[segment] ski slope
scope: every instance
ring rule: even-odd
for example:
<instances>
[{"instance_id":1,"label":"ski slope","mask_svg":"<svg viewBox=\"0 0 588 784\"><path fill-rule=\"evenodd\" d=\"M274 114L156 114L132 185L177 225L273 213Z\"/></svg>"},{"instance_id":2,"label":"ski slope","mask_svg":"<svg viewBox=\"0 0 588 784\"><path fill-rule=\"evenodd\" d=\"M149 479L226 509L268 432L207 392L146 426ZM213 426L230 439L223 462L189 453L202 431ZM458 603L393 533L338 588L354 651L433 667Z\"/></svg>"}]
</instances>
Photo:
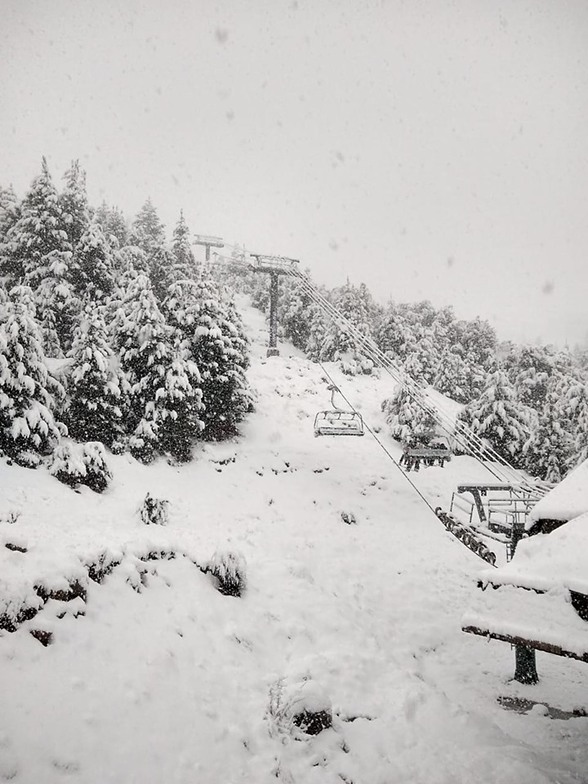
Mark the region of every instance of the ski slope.
<instances>
[{"instance_id":1,"label":"ski slope","mask_svg":"<svg viewBox=\"0 0 588 784\"><path fill-rule=\"evenodd\" d=\"M514 656L508 646L463 635L459 624L476 589L476 576L488 566L450 535L372 438L313 438L314 412L330 406L322 371L286 344L280 357L265 358L265 325L261 313L247 308L244 317L254 345L250 379L257 392L256 406L235 442L201 445L192 464L176 468L161 461L146 468L127 456L110 457L115 480L101 497L84 487L77 494L40 470L32 471L0 463L0 544L15 544L26 553L0 547L0 615L40 604L35 586L64 590L75 580L87 590L87 600L50 601L14 632L0 631L0 779L25 784L72 782L83 784L261 784L278 781L290 784L544 784L588 782L588 718L550 720L541 704L525 715L501 708L496 697L520 697L568 710L588 707L588 669L580 663L537 654L541 682L532 688L511 682ZM386 435L379 403L392 392L390 378L343 377L333 364L328 370L396 457L401 451ZM486 479L484 467L465 457L410 475L432 504L446 506L458 481ZM318 705L333 706L333 727L313 737L293 737L276 716L276 703L306 694ZM247 563L247 589L241 598L223 596L193 562L204 565L216 550L241 552ZM170 501L167 527L143 526L137 512L147 492ZM100 585L88 579L88 565L103 557L119 563ZM52 632L52 643L45 648L29 631ZM149 553L176 552L174 560L143 560ZM341 512L355 515L355 525L343 523Z\"/></svg>"}]
</instances>

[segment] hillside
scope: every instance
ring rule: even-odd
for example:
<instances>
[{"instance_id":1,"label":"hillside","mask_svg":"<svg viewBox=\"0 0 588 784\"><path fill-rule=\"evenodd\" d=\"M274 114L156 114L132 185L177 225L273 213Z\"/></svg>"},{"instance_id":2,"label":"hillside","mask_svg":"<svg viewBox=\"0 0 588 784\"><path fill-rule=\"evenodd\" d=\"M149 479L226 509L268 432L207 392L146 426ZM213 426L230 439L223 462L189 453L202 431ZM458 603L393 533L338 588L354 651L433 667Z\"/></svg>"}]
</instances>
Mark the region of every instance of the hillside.
<instances>
[{"instance_id":1,"label":"hillside","mask_svg":"<svg viewBox=\"0 0 588 784\"><path fill-rule=\"evenodd\" d=\"M235 441L201 446L193 463L177 468L160 461L147 468L127 455L108 457L115 479L104 495L70 490L44 472L0 464L0 541L18 548L0 552L0 616L15 618L24 607L39 613L0 633L0 779L25 784L57 782L147 784L318 783L529 784L586 782L588 717L552 721L537 708L525 716L499 707L497 696L521 696L568 710L588 707L588 670L581 664L538 654L542 682L533 688L511 683L514 656L507 644L483 642L460 632L460 621L484 564L447 532L372 438L313 438L313 414L330 405L322 370L285 345L281 356L266 359L263 315L247 308L244 318L254 346L250 379L257 395L256 407ZM414 480L433 505L446 505L458 480L485 478L484 469L468 457L454 458L447 467L421 470ZM334 726L313 737L292 739L279 715L286 701L305 697L321 708L333 704ZM247 565L247 587L242 597L222 596L210 575L198 570L218 551L241 553ZM328 365L371 426L382 427L381 400L392 392L388 378L344 378ZM137 512L147 492L169 501L169 524L144 527ZM74 586L80 595L73 602L39 598ZM90 568L107 570L101 583L89 578ZM380 436L395 456L401 451L381 430ZM53 635L45 648L30 631ZM356 525L343 522L341 512L354 514Z\"/></svg>"}]
</instances>

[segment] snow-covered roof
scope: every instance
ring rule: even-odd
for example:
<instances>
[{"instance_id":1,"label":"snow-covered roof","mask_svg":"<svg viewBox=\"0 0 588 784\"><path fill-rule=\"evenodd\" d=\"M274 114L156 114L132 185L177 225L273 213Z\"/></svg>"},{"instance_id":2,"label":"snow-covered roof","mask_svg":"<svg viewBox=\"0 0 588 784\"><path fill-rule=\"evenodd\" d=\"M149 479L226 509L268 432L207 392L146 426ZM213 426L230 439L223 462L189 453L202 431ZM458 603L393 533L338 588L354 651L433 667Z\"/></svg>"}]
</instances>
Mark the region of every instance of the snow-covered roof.
<instances>
[{"instance_id":1,"label":"snow-covered roof","mask_svg":"<svg viewBox=\"0 0 588 784\"><path fill-rule=\"evenodd\" d=\"M588 594L588 511L548 534L541 534L524 539L519 543L513 560L498 570L491 570L484 572L482 579L486 578L494 584L508 584L527 587L532 589L553 591L562 588Z\"/></svg>"},{"instance_id":2,"label":"snow-covered roof","mask_svg":"<svg viewBox=\"0 0 588 784\"><path fill-rule=\"evenodd\" d=\"M588 511L588 459L582 463L537 503L529 515L529 524L541 519L568 521Z\"/></svg>"}]
</instances>

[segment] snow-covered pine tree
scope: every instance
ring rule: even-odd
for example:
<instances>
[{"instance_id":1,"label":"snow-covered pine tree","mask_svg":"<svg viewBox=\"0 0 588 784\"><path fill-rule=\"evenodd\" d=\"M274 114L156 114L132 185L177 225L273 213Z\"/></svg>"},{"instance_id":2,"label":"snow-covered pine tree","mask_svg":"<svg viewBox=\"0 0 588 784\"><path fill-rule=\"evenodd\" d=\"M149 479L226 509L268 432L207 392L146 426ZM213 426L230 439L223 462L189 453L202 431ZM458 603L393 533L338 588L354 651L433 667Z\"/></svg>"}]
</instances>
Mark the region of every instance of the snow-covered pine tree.
<instances>
[{"instance_id":1,"label":"snow-covered pine tree","mask_svg":"<svg viewBox=\"0 0 588 784\"><path fill-rule=\"evenodd\" d=\"M389 426L392 437L401 442L404 447L412 447L418 444L427 444L435 432L437 422L426 406L421 392L417 389L410 388L403 383L396 390L393 396L382 403L382 410L386 416L386 421Z\"/></svg>"},{"instance_id":2,"label":"snow-covered pine tree","mask_svg":"<svg viewBox=\"0 0 588 784\"><path fill-rule=\"evenodd\" d=\"M393 302L390 302L383 313L376 330L375 339L380 350L391 356L394 361L403 362L416 345L416 340L412 331L404 316Z\"/></svg>"},{"instance_id":3,"label":"snow-covered pine tree","mask_svg":"<svg viewBox=\"0 0 588 784\"><path fill-rule=\"evenodd\" d=\"M309 314L310 326L308 340L305 349L306 356L313 361L317 362L321 360L321 350L326 334L329 318L317 304L312 304L309 310ZM324 289L321 293L325 295Z\"/></svg>"},{"instance_id":4,"label":"snow-covered pine tree","mask_svg":"<svg viewBox=\"0 0 588 784\"><path fill-rule=\"evenodd\" d=\"M107 339L107 332L102 308L90 306L86 308L76 333L71 353L73 361L68 370L67 381L67 400L64 416L70 436L79 441L99 441L110 447L121 437L123 430L123 418L122 401L128 398L128 389L126 379L114 367L112 350Z\"/></svg>"},{"instance_id":5,"label":"snow-covered pine tree","mask_svg":"<svg viewBox=\"0 0 588 784\"><path fill-rule=\"evenodd\" d=\"M513 351L505 358L505 368L521 402L538 412L542 411L544 405L550 378L554 370L553 353L545 347L539 346L515 346Z\"/></svg>"},{"instance_id":6,"label":"snow-covered pine tree","mask_svg":"<svg viewBox=\"0 0 588 784\"><path fill-rule=\"evenodd\" d=\"M149 276L149 267L146 255L141 249L135 246L126 246L113 253L115 272L115 286L121 282L117 278L125 277L130 280L140 274Z\"/></svg>"},{"instance_id":7,"label":"snow-covered pine tree","mask_svg":"<svg viewBox=\"0 0 588 784\"><path fill-rule=\"evenodd\" d=\"M305 285L300 281L286 277L282 285L282 295L279 305L279 312L278 321L281 326L283 336L292 342L294 346L302 350L306 348L309 339L311 326L310 319L312 300Z\"/></svg>"},{"instance_id":8,"label":"snow-covered pine tree","mask_svg":"<svg viewBox=\"0 0 588 784\"><path fill-rule=\"evenodd\" d=\"M231 360L227 370L228 378L229 402L222 420L222 425L213 436L217 439L233 435L237 432L237 424L241 422L247 413L253 410L253 403L254 397L247 378L246 372L250 364L250 342L248 338L240 315L233 299L222 300L222 317L220 323L221 333L232 349L229 353Z\"/></svg>"},{"instance_id":9,"label":"snow-covered pine tree","mask_svg":"<svg viewBox=\"0 0 588 784\"><path fill-rule=\"evenodd\" d=\"M54 416L56 397L61 397L63 393L61 386L50 374L44 361L39 329L33 317L33 299L31 290L22 286L11 290L11 298L1 306L2 314L0 321L0 452L24 464L35 465L31 454L48 454L60 438L60 431Z\"/></svg>"},{"instance_id":10,"label":"snow-covered pine tree","mask_svg":"<svg viewBox=\"0 0 588 784\"><path fill-rule=\"evenodd\" d=\"M430 328L426 328L412 351L408 354L404 363L404 370L408 376L419 382L423 382L429 384L434 381L439 361L439 355L433 343L431 335Z\"/></svg>"},{"instance_id":11,"label":"snow-covered pine tree","mask_svg":"<svg viewBox=\"0 0 588 784\"><path fill-rule=\"evenodd\" d=\"M90 211L86 191L86 172L81 168L78 160L74 160L64 175L65 185L59 197L65 227L70 245L75 253L78 244L82 236L88 229L90 222Z\"/></svg>"},{"instance_id":12,"label":"snow-covered pine tree","mask_svg":"<svg viewBox=\"0 0 588 784\"><path fill-rule=\"evenodd\" d=\"M94 217L80 237L76 249L76 277L74 283L78 297L84 301L97 303L102 302L111 294L114 288L114 266L112 254L109 244L100 223Z\"/></svg>"},{"instance_id":13,"label":"snow-covered pine tree","mask_svg":"<svg viewBox=\"0 0 588 784\"><path fill-rule=\"evenodd\" d=\"M148 259L160 248L165 244L165 229L158 216L157 211L150 198L143 205L132 224L129 240L129 244L139 247L146 255Z\"/></svg>"},{"instance_id":14,"label":"snow-covered pine tree","mask_svg":"<svg viewBox=\"0 0 588 784\"><path fill-rule=\"evenodd\" d=\"M453 351L446 349L441 355L437 365L435 377L433 381L433 387L438 391L459 403L467 403L471 401L470 375L469 369L464 360L461 356Z\"/></svg>"},{"instance_id":15,"label":"snow-covered pine tree","mask_svg":"<svg viewBox=\"0 0 588 784\"><path fill-rule=\"evenodd\" d=\"M568 387L564 403L570 425L570 431L574 440L572 445L568 468L574 468L588 458L588 383L585 377L581 377Z\"/></svg>"},{"instance_id":16,"label":"snow-covered pine tree","mask_svg":"<svg viewBox=\"0 0 588 784\"><path fill-rule=\"evenodd\" d=\"M344 286L333 291L333 305L345 318L354 329L363 336L370 339L373 332L375 305L364 283L357 287L348 282ZM345 354L351 354L353 359L360 363L365 359L360 339L353 336L347 327L334 320L330 320L326 327L325 335L320 350L320 360L325 361L331 361L339 359Z\"/></svg>"},{"instance_id":17,"label":"snow-covered pine tree","mask_svg":"<svg viewBox=\"0 0 588 784\"><path fill-rule=\"evenodd\" d=\"M67 235L65 219L56 188L53 183L45 158L43 158L41 174L35 178L21 205L21 218L8 230L7 237L4 273L9 275L12 282L21 282L25 278L27 284L34 288L47 274L47 257L53 252L67 253L71 254L72 248Z\"/></svg>"},{"instance_id":18,"label":"snow-covered pine tree","mask_svg":"<svg viewBox=\"0 0 588 784\"><path fill-rule=\"evenodd\" d=\"M172 283L169 278L169 273L173 265L172 253L165 246L165 228L159 219L156 209L149 198L139 212L132 225L129 241L131 245L135 245L144 252L147 260L148 272L154 292L160 302L166 297L168 284Z\"/></svg>"},{"instance_id":19,"label":"snow-covered pine tree","mask_svg":"<svg viewBox=\"0 0 588 784\"><path fill-rule=\"evenodd\" d=\"M0 265L3 252L2 248L7 239L8 231L16 224L20 217L20 205L16 195L12 187L4 188L0 185ZM3 266L0 266L0 276L2 273Z\"/></svg>"},{"instance_id":20,"label":"snow-covered pine tree","mask_svg":"<svg viewBox=\"0 0 588 784\"><path fill-rule=\"evenodd\" d=\"M80 315L81 305L69 277L71 270L70 265L72 253L68 252L53 251L44 257L45 274L40 280L34 292L34 299L39 320L42 325L43 342L47 356L61 356L71 348L74 328ZM58 346L55 340L57 336Z\"/></svg>"},{"instance_id":21,"label":"snow-covered pine tree","mask_svg":"<svg viewBox=\"0 0 588 784\"><path fill-rule=\"evenodd\" d=\"M167 295L168 286L172 283L172 277L174 269L174 259L173 252L167 248L161 246L154 254L151 258L149 269L149 275L154 292L160 305Z\"/></svg>"},{"instance_id":22,"label":"snow-covered pine tree","mask_svg":"<svg viewBox=\"0 0 588 784\"><path fill-rule=\"evenodd\" d=\"M486 387L480 396L469 403L458 416L458 420L463 422L466 426L481 438L486 439L498 454L515 466L521 465L523 458L523 447L530 435L530 415L528 409L520 403L505 371L498 367L489 375Z\"/></svg>"},{"instance_id":23,"label":"snow-covered pine tree","mask_svg":"<svg viewBox=\"0 0 588 784\"><path fill-rule=\"evenodd\" d=\"M533 475L549 482L558 483L565 476L570 461L573 444L572 436L565 427L565 418L563 414L559 389L560 380L557 376L551 378L544 396L543 407L532 430L532 434L524 446L524 464L527 471Z\"/></svg>"},{"instance_id":24,"label":"snow-covered pine tree","mask_svg":"<svg viewBox=\"0 0 588 784\"><path fill-rule=\"evenodd\" d=\"M115 251L124 247L128 244L129 232L125 218L121 210L117 206L109 207L104 201L95 212L94 216L101 226L110 246L111 250Z\"/></svg>"},{"instance_id":25,"label":"snow-covered pine tree","mask_svg":"<svg viewBox=\"0 0 588 784\"><path fill-rule=\"evenodd\" d=\"M193 279L198 276L199 272L191 245L190 236L190 231L184 218L183 211L181 211L180 216L173 232L172 243L173 267L171 275L172 280L182 280Z\"/></svg>"},{"instance_id":26,"label":"snow-covered pine tree","mask_svg":"<svg viewBox=\"0 0 588 784\"><path fill-rule=\"evenodd\" d=\"M432 341L439 357L445 351L450 349L450 347L454 345L456 333L455 328L455 315L451 306L447 306L436 311L433 322L429 330Z\"/></svg>"},{"instance_id":27,"label":"snow-covered pine tree","mask_svg":"<svg viewBox=\"0 0 588 784\"><path fill-rule=\"evenodd\" d=\"M574 359L577 366L584 372L588 372L588 345L585 341L584 345L577 345L574 350Z\"/></svg>"},{"instance_id":28,"label":"snow-covered pine tree","mask_svg":"<svg viewBox=\"0 0 588 784\"><path fill-rule=\"evenodd\" d=\"M249 280L249 294L251 298L251 302L254 307L263 312L268 316L269 314L269 306L270 302L268 282L265 275L260 275L252 270L248 275L244 276L244 280Z\"/></svg>"},{"instance_id":29,"label":"snow-covered pine tree","mask_svg":"<svg viewBox=\"0 0 588 784\"><path fill-rule=\"evenodd\" d=\"M58 333L56 316L54 310L49 305L48 307L38 306L38 310L41 314L40 322L38 322L40 330L43 349L45 357L52 358L60 358L64 357L64 352L62 348ZM42 296L49 296L49 292L42 291L42 286L40 290ZM39 292L37 292L37 302L39 299ZM51 301L54 297L50 297Z\"/></svg>"},{"instance_id":30,"label":"snow-covered pine tree","mask_svg":"<svg viewBox=\"0 0 588 784\"><path fill-rule=\"evenodd\" d=\"M188 462L192 456L192 444L203 428L202 413L203 408L200 373L196 364L186 357L186 351L177 346L171 364L166 371L164 390L159 390L154 410L160 416L159 437L161 450L180 462Z\"/></svg>"},{"instance_id":31,"label":"snow-covered pine tree","mask_svg":"<svg viewBox=\"0 0 588 784\"><path fill-rule=\"evenodd\" d=\"M176 338L187 352L187 357L192 360L200 371L203 409L201 417L204 424L203 437L210 440L219 440L235 434L237 424L251 405L251 398L245 377L248 358L242 327L231 317L235 315L221 300L218 290L209 276L204 274L196 281L177 282L171 286L164 307L169 321L176 333Z\"/></svg>"},{"instance_id":32,"label":"snow-covered pine tree","mask_svg":"<svg viewBox=\"0 0 588 784\"><path fill-rule=\"evenodd\" d=\"M168 451L178 459L186 459L186 444L200 434L202 425L199 415L201 404L200 375L196 364L187 357L183 347L173 344L173 335L158 306L148 278L139 274L132 281L117 315L115 326L115 340L120 352L121 367L127 375L130 385L129 427L132 434L129 443L131 451L138 459L148 463L159 452Z\"/></svg>"},{"instance_id":33,"label":"snow-covered pine tree","mask_svg":"<svg viewBox=\"0 0 588 784\"><path fill-rule=\"evenodd\" d=\"M497 338L494 328L488 322L478 317L469 321L458 320L452 324L452 333L459 351L469 364L483 369L487 371L492 367L495 361Z\"/></svg>"}]
</instances>

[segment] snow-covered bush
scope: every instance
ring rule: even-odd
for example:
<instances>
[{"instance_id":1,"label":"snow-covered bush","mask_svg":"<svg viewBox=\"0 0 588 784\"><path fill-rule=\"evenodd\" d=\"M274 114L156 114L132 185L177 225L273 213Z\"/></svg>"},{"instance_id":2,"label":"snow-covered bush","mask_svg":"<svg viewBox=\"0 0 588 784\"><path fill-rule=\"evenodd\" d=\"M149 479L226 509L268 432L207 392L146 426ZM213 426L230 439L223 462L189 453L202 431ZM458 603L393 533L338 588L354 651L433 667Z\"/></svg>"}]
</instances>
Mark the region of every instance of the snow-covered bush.
<instances>
[{"instance_id":1,"label":"snow-covered bush","mask_svg":"<svg viewBox=\"0 0 588 784\"><path fill-rule=\"evenodd\" d=\"M270 735L276 737L292 736L299 740L309 735L317 735L323 730L332 726L333 714L331 701L322 688L308 677L303 679L290 682L284 678L276 682L270 689L267 717Z\"/></svg>"},{"instance_id":2,"label":"snow-covered bush","mask_svg":"<svg viewBox=\"0 0 588 784\"><path fill-rule=\"evenodd\" d=\"M80 485L86 485L96 492L100 493L104 491L112 478L112 473L106 464L105 455L105 448L101 442L89 442L80 447L73 444L61 444L54 450L48 471L60 481L75 489Z\"/></svg>"},{"instance_id":3,"label":"snow-covered bush","mask_svg":"<svg viewBox=\"0 0 588 784\"><path fill-rule=\"evenodd\" d=\"M158 499L151 496L148 492L140 510L140 517L143 523L147 525L166 525L168 521L168 513L169 501L165 499Z\"/></svg>"},{"instance_id":4,"label":"snow-covered bush","mask_svg":"<svg viewBox=\"0 0 588 784\"><path fill-rule=\"evenodd\" d=\"M86 474L86 467L80 451L70 444L61 444L54 450L49 467L50 474L63 483L73 488L77 487L84 482Z\"/></svg>"},{"instance_id":5,"label":"snow-covered bush","mask_svg":"<svg viewBox=\"0 0 588 784\"><path fill-rule=\"evenodd\" d=\"M13 509L0 516L0 523L6 523L12 525L17 523L23 511L17 509Z\"/></svg>"},{"instance_id":6,"label":"snow-covered bush","mask_svg":"<svg viewBox=\"0 0 588 784\"><path fill-rule=\"evenodd\" d=\"M237 596L241 596L246 586L246 561L242 554L232 551L216 551L207 564L204 571L210 573L218 582L218 589L223 595Z\"/></svg>"},{"instance_id":7,"label":"snow-covered bush","mask_svg":"<svg viewBox=\"0 0 588 784\"><path fill-rule=\"evenodd\" d=\"M113 475L106 462L105 456L106 454L104 445L100 442L96 441L84 444L82 450L82 459L84 463L86 471L85 477L83 483L94 491L100 493L104 491L112 479Z\"/></svg>"}]
</instances>

